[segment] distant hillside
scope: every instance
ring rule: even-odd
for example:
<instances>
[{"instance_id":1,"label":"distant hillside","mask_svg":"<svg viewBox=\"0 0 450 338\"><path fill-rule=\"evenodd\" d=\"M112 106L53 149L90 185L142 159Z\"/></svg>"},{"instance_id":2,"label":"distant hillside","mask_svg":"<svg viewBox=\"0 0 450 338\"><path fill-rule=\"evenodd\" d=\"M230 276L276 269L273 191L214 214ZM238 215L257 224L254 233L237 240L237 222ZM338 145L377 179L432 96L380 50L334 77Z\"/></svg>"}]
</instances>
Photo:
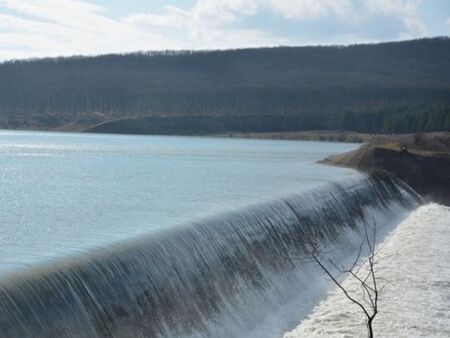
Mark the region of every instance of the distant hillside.
<instances>
[{"instance_id":1,"label":"distant hillside","mask_svg":"<svg viewBox=\"0 0 450 338\"><path fill-rule=\"evenodd\" d=\"M205 133L231 131L255 132L318 129L344 129L363 132L409 132L429 130L450 130L450 38L435 38L400 42L350 46L261 48L223 51L139 53L90 57L54 58L0 63L0 128L60 130L84 130L104 132L146 133Z\"/></svg>"}]
</instances>

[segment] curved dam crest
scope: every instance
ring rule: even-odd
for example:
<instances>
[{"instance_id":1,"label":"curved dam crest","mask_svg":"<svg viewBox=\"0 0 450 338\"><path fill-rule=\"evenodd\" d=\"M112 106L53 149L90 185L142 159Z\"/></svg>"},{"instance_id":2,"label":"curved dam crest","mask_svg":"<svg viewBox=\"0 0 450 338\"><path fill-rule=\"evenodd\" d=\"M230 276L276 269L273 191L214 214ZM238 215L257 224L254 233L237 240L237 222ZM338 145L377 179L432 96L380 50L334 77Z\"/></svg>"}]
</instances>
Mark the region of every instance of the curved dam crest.
<instances>
[{"instance_id":1,"label":"curved dam crest","mask_svg":"<svg viewBox=\"0 0 450 338\"><path fill-rule=\"evenodd\" d=\"M7 337L219 337L245 336L270 337L274 332L255 332L259 324L269 315L294 300L296 305L313 301L314 284L322 278L308 261L307 243L319 242L327 246L327 254L342 262L358 249L363 221L375 219L381 234L388 221L418 206L422 201L408 186L385 172L351 178L297 195L160 231L139 239L45 266L33 269L0 279L0 331ZM299 317L296 311L297 316L277 324L273 330L280 334Z\"/></svg>"}]
</instances>

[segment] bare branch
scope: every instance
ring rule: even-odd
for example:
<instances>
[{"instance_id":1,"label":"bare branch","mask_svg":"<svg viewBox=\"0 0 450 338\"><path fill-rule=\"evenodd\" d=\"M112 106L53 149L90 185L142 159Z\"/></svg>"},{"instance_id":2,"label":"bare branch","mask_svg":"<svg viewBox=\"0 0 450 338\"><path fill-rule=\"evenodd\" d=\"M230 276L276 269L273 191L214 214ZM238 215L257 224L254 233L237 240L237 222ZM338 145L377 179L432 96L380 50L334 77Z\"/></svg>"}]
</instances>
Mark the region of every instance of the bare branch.
<instances>
[{"instance_id":1,"label":"bare branch","mask_svg":"<svg viewBox=\"0 0 450 338\"><path fill-rule=\"evenodd\" d=\"M323 253L316 243L311 242L307 244L312 248L310 254L316 263L343 293L345 297L360 308L366 317L366 322L369 338L373 338L373 328L372 323L378 312L378 304L379 296L378 281L375 272L375 266L379 259L375 259L376 254L375 249L377 232L375 220L374 219L371 231L369 231L366 221L363 218L363 238L359 246L357 254L349 268L339 267L332 259L328 259L330 266L334 268L337 273L333 274L328 267L324 264L320 258ZM359 301L351 295L349 291L339 282L338 278L343 275L347 275L359 283L362 291L362 301ZM364 246L367 245L367 260L366 262L367 270L361 271L363 266L360 262ZM359 275L363 272L363 278Z\"/></svg>"},{"instance_id":2,"label":"bare branch","mask_svg":"<svg viewBox=\"0 0 450 338\"><path fill-rule=\"evenodd\" d=\"M317 263L322 269L330 278L335 284L336 286L340 288L347 298L355 304L359 306L367 317L370 318L370 315L362 304L353 298L347 291L336 279L328 270L316 256L317 255L313 255L314 258Z\"/></svg>"}]
</instances>

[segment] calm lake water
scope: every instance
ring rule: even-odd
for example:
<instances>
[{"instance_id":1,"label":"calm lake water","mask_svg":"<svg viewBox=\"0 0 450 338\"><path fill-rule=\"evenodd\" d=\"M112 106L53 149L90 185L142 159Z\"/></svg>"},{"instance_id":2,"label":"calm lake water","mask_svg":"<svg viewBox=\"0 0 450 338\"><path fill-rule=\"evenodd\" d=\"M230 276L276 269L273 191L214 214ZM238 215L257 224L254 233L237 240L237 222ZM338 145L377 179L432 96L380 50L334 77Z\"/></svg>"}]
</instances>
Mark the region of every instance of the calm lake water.
<instances>
[{"instance_id":1,"label":"calm lake water","mask_svg":"<svg viewBox=\"0 0 450 338\"><path fill-rule=\"evenodd\" d=\"M182 223L210 214L233 209L275 198L355 174L352 170L321 165L313 162L330 155L354 149L359 146L354 144L288 141L156 136L131 136L0 131L0 275L63 256L75 254L124 239L135 237L159 228Z\"/></svg>"}]
</instances>

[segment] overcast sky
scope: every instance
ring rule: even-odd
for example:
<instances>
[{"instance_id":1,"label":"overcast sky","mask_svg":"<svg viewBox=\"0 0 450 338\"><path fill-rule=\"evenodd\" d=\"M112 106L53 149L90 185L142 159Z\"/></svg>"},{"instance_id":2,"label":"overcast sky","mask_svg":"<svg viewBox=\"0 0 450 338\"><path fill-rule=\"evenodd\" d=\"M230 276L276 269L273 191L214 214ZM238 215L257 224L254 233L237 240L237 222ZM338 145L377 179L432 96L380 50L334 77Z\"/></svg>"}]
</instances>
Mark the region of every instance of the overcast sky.
<instances>
[{"instance_id":1,"label":"overcast sky","mask_svg":"<svg viewBox=\"0 0 450 338\"><path fill-rule=\"evenodd\" d=\"M144 50L179 49L217 49L262 46L321 44L345 44L399 40L423 37L450 35L450 0L154 0L0 0L0 60L20 58L81 54L95 54Z\"/></svg>"}]
</instances>

